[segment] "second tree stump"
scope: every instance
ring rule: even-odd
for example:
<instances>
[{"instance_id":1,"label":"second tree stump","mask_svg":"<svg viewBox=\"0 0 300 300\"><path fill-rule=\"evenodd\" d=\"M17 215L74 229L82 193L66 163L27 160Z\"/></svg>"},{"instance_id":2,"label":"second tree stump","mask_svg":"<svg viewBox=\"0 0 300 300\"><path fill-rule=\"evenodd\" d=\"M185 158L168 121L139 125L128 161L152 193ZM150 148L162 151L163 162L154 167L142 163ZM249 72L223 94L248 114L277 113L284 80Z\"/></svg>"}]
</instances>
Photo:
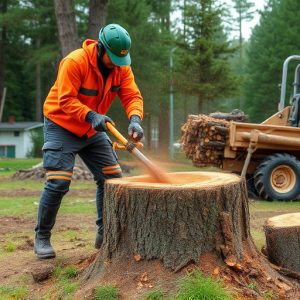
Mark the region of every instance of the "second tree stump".
<instances>
[{"instance_id":1,"label":"second tree stump","mask_svg":"<svg viewBox=\"0 0 300 300\"><path fill-rule=\"evenodd\" d=\"M267 248L268 257L270 261L281 267L300 273L300 213L290 213L269 218L266 222L264 227L265 231Z\"/></svg>"}]
</instances>

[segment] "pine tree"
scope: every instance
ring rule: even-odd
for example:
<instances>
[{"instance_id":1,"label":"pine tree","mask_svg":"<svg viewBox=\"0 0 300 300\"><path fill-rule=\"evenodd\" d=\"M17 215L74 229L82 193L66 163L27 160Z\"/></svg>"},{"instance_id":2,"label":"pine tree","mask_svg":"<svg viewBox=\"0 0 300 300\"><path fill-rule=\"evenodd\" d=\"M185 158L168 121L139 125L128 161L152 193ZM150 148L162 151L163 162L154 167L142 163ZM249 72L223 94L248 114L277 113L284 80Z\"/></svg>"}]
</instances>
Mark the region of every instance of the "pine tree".
<instances>
[{"instance_id":1,"label":"pine tree","mask_svg":"<svg viewBox=\"0 0 300 300\"><path fill-rule=\"evenodd\" d=\"M236 89L236 81L230 68L228 61L228 57L234 50L230 47L223 30L221 19L223 11L221 7L214 5L215 1L209 0L187 0L184 13L185 17L185 24L186 37L185 42L181 44L181 60L176 74L177 80L175 81L177 89L191 95L197 96L198 100L198 113L204 113L204 103L217 99L221 99L233 94Z\"/></svg>"},{"instance_id":2,"label":"pine tree","mask_svg":"<svg viewBox=\"0 0 300 300\"><path fill-rule=\"evenodd\" d=\"M255 12L255 10L253 9L255 5L253 1L245 0L233 0L234 5L234 9L236 10L238 15L236 19L235 20L238 24L237 29L239 32L239 40L240 54L240 58L242 58L243 54L243 39L242 32L243 22L251 21Z\"/></svg>"},{"instance_id":3,"label":"pine tree","mask_svg":"<svg viewBox=\"0 0 300 300\"><path fill-rule=\"evenodd\" d=\"M247 110L253 122L261 122L277 111L280 94L278 86L281 82L282 68L284 60L291 55L300 53L300 46L298 40L300 9L300 2L295 0L286 0L284 1L274 0L269 1L266 9L261 15L260 24L256 26L251 37L248 54L248 61L246 71L248 76L245 91L247 103ZM292 83L294 72L294 64L290 64L290 74L287 87Z\"/></svg>"}]
</instances>

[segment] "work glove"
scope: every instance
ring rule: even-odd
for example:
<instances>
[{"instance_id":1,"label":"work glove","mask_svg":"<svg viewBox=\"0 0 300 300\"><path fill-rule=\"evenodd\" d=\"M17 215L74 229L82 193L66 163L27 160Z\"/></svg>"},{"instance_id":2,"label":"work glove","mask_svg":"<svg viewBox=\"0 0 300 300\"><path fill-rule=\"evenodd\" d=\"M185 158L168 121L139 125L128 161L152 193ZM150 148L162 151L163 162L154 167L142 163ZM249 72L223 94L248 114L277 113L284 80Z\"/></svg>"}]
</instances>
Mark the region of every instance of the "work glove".
<instances>
[{"instance_id":1,"label":"work glove","mask_svg":"<svg viewBox=\"0 0 300 300\"><path fill-rule=\"evenodd\" d=\"M128 129L128 133L129 137L130 137L136 142L140 141L143 137L143 130L140 124L141 124L141 120L139 116L135 115L132 115L130 119L130 123Z\"/></svg>"},{"instance_id":2,"label":"work glove","mask_svg":"<svg viewBox=\"0 0 300 300\"><path fill-rule=\"evenodd\" d=\"M112 119L105 115L99 114L93 111L89 111L85 119L86 121L92 124L93 129L94 129L101 132L107 131L106 122L110 122L111 124L115 126L114 121L113 123Z\"/></svg>"}]
</instances>

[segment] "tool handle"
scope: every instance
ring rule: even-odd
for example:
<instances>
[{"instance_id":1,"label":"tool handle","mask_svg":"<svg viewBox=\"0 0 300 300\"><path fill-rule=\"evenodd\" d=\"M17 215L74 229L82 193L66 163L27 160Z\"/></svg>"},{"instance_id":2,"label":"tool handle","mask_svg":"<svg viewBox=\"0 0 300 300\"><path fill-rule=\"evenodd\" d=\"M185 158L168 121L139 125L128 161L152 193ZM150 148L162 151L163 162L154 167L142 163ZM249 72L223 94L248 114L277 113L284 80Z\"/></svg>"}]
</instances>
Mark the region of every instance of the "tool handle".
<instances>
[{"instance_id":1,"label":"tool handle","mask_svg":"<svg viewBox=\"0 0 300 300\"><path fill-rule=\"evenodd\" d=\"M106 122L106 126L109 131L115 136L117 140L121 142L122 145L126 146L128 144L128 140L113 126L110 122Z\"/></svg>"},{"instance_id":2,"label":"tool handle","mask_svg":"<svg viewBox=\"0 0 300 300\"><path fill-rule=\"evenodd\" d=\"M118 142L113 142L113 149L116 150L126 150L126 146L123 145ZM139 142L138 143L134 143L134 146L139 149L142 149L143 147L143 143Z\"/></svg>"}]
</instances>

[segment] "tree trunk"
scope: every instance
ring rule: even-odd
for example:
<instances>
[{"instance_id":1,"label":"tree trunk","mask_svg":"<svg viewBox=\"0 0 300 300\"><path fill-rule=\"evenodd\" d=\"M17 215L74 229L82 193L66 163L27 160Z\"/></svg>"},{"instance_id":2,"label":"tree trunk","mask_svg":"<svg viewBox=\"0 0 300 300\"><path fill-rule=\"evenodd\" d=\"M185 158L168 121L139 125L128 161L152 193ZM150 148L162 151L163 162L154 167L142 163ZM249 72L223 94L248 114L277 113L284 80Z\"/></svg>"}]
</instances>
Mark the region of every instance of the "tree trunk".
<instances>
[{"instance_id":1,"label":"tree trunk","mask_svg":"<svg viewBox=\"0 0 300 300\"><path fill-rule=\"evenodd\" d=\"M1 102L3 99L4 88L5 82L5 61L4 56L5 52L6 40L6 26L4 21L2 24L0 35L0 109L2 104L3 105L5 104ZM7 11L7 0L2 0L0 6L0 11L4 16ZM0 116L0 123L2 120L2 116Z\"/></svg>"},{"instance_id":2,"label":"tree trunk","mask_svg":"<svg viewBox=\"0 0 300 300\"><path fill-rule=\"evenodd\" d=\"M76 26L75 17L75 13L74 13L72 0L54 0L55 6L55 11L57 23L59 38L60 43L61 47L62 56L65 56L72 51L80 47L80 45Z\"/></svg>"},{"instance_id":3,"label":"tree trunk","mask_svg":"<svg viewBox=\"0 0 300 300\"><path fill-rule=\"evenodd\" d=\"M267 248L267 254L270 261L281 267L300 273L300 213L291 213L273 217L267 220L264 227L265 231Z\"/></svg>"},{"instance_id":4,"label":"tree trunk","mask_svg":"<svg viewBox=\"0 0 300 300\"><path fill-rule=\"evenodd\" d=\"M88 26L88 30L87 37L93 39L98 39L98 36L100 28L104 26L106 22L107 8L107 6L108 0L90 0L89 3L89 11Z\"/></svg>"},{"instance_id":5,"label":"tree trunk","mask_svg":"<svg viewBox=\"0 0 300 300\"><path fill-rule=\"evenodd\" d=\"M160 153L166 155L168 154L169 140L169 136L170 132L169 127L169 111L168 102L161 102L160 105L160 109L158 123L159 135L159 139L158 146Z\"/></svg>"},{"instance_id":6,"label":"tree trunk","mask_svg":"<svg viewBox=\"0 0 300 300\"><path fill-rule=\"evenodd\" d=\"M41 65L40 61L37 61L36 64L36 97L35 106L36 110L35 118L37 122L41 122L42 120L42 110L41 91ZM38 37L37 42L37 48L40 48L40 40Z\"/></svg>"}]
</instances>

